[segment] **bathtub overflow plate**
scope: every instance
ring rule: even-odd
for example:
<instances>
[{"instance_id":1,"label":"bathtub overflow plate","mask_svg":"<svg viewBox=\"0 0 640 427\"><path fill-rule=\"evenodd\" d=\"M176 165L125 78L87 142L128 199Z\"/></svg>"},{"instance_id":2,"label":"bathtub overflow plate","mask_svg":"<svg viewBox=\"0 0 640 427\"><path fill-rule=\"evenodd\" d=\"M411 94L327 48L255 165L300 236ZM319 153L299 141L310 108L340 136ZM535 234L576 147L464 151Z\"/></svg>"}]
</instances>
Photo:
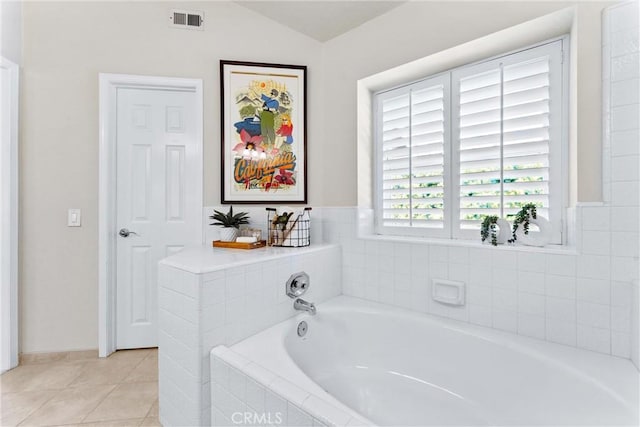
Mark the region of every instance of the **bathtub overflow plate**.
<instances>
[{"instance_id":1,"label":"bathtub overflow plate","mask_svg":"<svg viewBox=\"0 0 640 427\"><path fill-rule=\"evenodd\" d=\"M308 328L307 322L306 321L302 321L298 324L297 331L298 336L302 337L306 335Z\"/></svg>"}]
</instances>

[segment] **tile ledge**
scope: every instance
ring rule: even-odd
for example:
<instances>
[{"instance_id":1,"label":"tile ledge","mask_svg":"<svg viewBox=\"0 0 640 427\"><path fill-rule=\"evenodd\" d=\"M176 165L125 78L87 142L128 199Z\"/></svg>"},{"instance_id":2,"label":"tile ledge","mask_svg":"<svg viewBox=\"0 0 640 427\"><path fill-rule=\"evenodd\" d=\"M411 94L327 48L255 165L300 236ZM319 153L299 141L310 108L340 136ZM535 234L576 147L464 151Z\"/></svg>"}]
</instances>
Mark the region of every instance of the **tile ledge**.
<instances>
[{"instance_id":1,"label":"tile ledge","mask_svg":"<svg viewBox=\"0 0 640 427\"><path fill-rule=\"evenodd\" d=\"M608 207L608 205L603 201L586 201L584 202L577 202L575 206L575 207L579 208L590 207Z\"/></svg>"},{"instance_id":2,"label":"tile ledge","mask_svg":"<svg viewBox=\"0 0 640 427\"><path fill-rule=\"evenodd\" d=\"M327 243L314 243L305 247L282 247L268 246L251 250L216 248L206 245L197 245L186 248L177 253L159 261L159 264L198 275L210 273L237 267L241 267L282 258L306 254L338 248L339 244Z\"/></svg>"},{"instance_id":3,"label":"tile ledge","mask_svg":"<svg viewBox=\"0 0 640 427\"><path fill-rule=\"evenodd\" d=\"M357 239L390 242L419 244L430 245L439 245L458 246L476 248L492 249L496 250L540 253L573 255L579 255L576 246L559 245L555 245L543 247L538 247L518 245L504 245L494 246L475 241L465 240L430 238L409 237L405 236L375 235L359 235Z\"/></svg>"}]
</instances>

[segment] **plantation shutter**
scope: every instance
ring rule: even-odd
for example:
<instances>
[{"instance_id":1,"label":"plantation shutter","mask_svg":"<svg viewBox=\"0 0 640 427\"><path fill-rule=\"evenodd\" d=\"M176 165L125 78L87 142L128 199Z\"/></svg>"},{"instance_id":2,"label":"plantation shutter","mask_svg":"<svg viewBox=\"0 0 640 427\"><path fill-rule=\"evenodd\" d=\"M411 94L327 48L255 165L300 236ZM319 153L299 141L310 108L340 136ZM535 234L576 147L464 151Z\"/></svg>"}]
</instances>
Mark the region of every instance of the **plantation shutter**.
<instances>
[{"instance_id":1,"label":"plantation shutter","mask_svg":"<svg viewBox=\"0 0 640 427\"><path fill-rule=\"evenodd\" d=\"M536 203L538 214L559 224L559 206L552 212L553 196L560 200L562 188L559 169L550 174L552 162L559 163L561 135L558 131L561 117L560 87L561 81L561 41L555 45L547 45L454 71L452 75L454 92L453 111L454 158L457 162L457 187L460 237L477 235L483 215L494 215L511 219L525 203ZM558 194L554 196L552 189L555 184ZM555 93L559 99L551 99ZM474 230L470 233L463 230Z\"/></svg>"},{"instance_id":2,"label":"plantation shutter","mask_svg":"<svg viewBox=\"0 0 640 427\"><path fill-rule=\"evenodd\" d=\"M567 171L563 169L563 140L566 136L563 110L566 103L563 86L567 81L566 71L562 66L564 39L471 65L463 66L409 85L374 94L374 124L376 147L376 228L379 233L477 239L482 218L491 214L510 220L527 202L536 204L538 214L548 218L553 228L553 243L560 243Z\"/></svg>"},{"instance_id":3,"label":"plantation shutter","mask_svg":"<svg viewBox=\"0 0 640 427\"><path fill-rule=\"evenodd\" d=\"M459 141L458 145L459 157L459 219L461 228L479 228L479 223L484 215L500 215L501 201L501 69L491 65L489 70L484 70L459 79Z\"/></svg>"},{"instance_id":4,"label":"plantation shutter","mask_svg":"<svg viewBox=\"0 0 640 427\"><path fill-rule=\"evenodd\" d=\"M434 235L444 231L447 224L445 212L445 154L448 149L447 111L448 105L445 98L449 95L448 77L432 79L377 95L377 127L382 177L379 204L381 216L378 220L379 227L400 227L434 230Z\"/></svg>"}]
</instances>

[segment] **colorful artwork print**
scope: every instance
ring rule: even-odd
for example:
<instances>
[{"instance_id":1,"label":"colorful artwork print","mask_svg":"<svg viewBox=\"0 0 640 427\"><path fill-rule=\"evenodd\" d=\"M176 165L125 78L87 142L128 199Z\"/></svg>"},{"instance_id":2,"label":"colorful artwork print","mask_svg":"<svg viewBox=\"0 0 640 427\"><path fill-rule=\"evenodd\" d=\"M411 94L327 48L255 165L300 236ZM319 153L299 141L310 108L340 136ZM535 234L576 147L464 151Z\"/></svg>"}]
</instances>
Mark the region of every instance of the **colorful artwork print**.
<instances>
[{"instance_id":1,"label":"colorful artwork print","mask_svg":"<svg viewBox=\"0 0 640 427\"><path fill-rule=\"evenodd\" d=\"M223 104L223 202L270 203L280 201L305 203L306 196L305 161L305 123L306 67L221 61Z\"/></svg>"},{"instance_id":2,"label":"colorful artwork print","mask_svg":"<svg viewBox=\"0 0 640 427\"><path fill-rule=\"evenodd\" d=\"M292 98L285 85L272 80L253 80L248 86L240 89L236 96L236 107L242 120L234 123L238 142L234 147L234 181L236 186L247 189L258 189L268 191L286 190L288 186L296 186L296 157L292 150L293 138L293 125L291 120Z\"/></svg>"}]
</instances>

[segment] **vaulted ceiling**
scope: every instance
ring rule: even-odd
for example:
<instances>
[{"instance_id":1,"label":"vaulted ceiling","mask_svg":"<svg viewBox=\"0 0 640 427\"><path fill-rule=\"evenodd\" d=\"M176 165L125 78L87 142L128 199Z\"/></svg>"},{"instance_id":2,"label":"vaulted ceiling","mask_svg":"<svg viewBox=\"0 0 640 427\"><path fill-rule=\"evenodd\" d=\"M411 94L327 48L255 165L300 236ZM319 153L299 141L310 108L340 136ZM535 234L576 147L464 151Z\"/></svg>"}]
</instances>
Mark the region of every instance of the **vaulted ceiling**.
<instances>
[{"instance_id":1,"label":"vaulted ceiling","mask_svg":"<svg viewBox=\"0 0 640 427\"><path fill-rule=\"evenodd\" d=\"M362 0L352 1L332 1L304 0L272 1L268 0L262 1L236 0L237 3L304 34L322 42L329 40L354 28L404 3L402 0L388 1Z\"/></svg>"}]
</instances>

